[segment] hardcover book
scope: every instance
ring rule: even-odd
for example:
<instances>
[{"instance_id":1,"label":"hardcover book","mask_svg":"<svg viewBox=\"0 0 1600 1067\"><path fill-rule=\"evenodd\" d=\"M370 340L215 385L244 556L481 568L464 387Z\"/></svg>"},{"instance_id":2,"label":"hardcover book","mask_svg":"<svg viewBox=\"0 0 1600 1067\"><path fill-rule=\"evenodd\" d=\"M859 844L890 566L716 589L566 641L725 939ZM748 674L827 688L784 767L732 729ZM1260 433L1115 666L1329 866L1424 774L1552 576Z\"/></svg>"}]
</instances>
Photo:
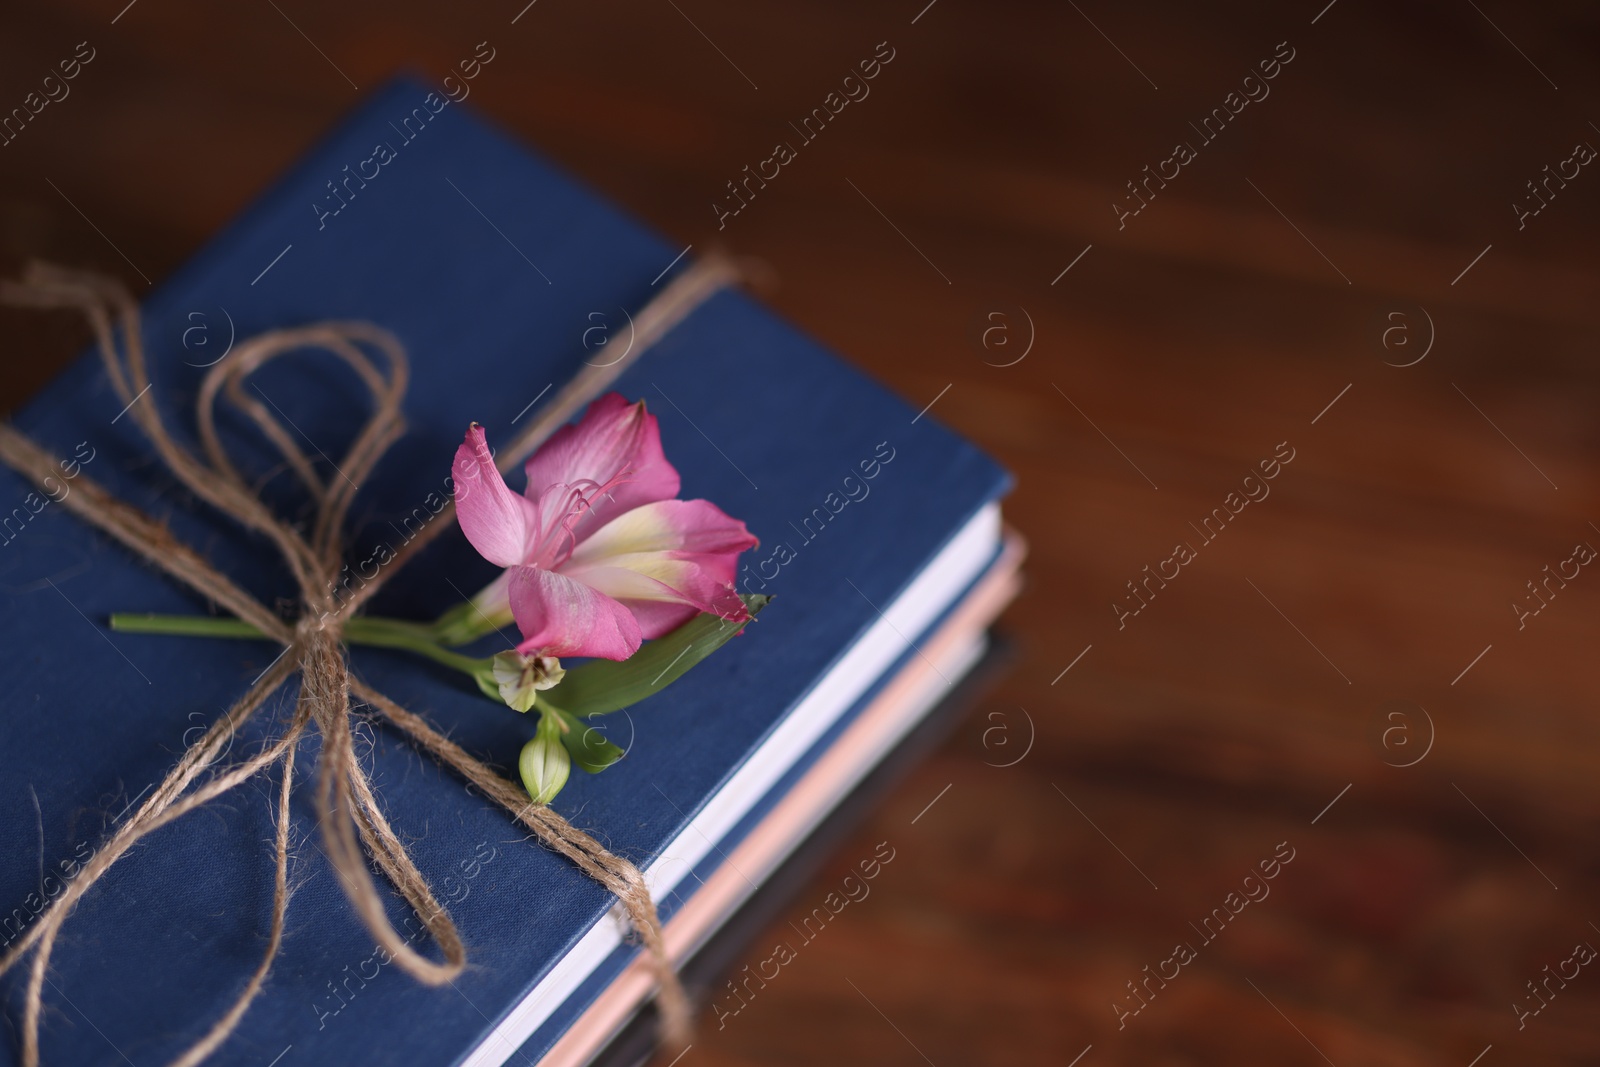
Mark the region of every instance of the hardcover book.
<instances>
[{"instance_id":1,"label":"hardcover book","mask_svg":"<svg viewBox=\"0 0 1600 1067\"><path fill-rule=\"evenodd\" d=\"M644 871L670 929L675 915L859 722L878 721L875 744L892 744L898 727L867 713L908 667L947 687L973 657L959 640L928 676L920 649L996 569L1002 550L998 503L1008 479L987 457L742 294L725 290L697 308L623 374L616 391L648 404L688 497L706 497L743 519L762 543L742 559L738 588L775 597L754 624L677 683L602 726L628 756L600 775L573 774L555 808ZM411 357L406 433L361 488L352 514L351 571L398 549L438 515L450 493L450 459L471 422L508 437L541 397L605 351L598 343L626 345L629 319L692 258L440 92L406 79L377 94L143 304L143 338L169 426L193 433L185 409L206 369L253 333L325 320L370 320L396 333ZM274 660L272 643L114 633L105 624L112 612L197 613L207 606L60 506L79 471L154 515L262 601L292 607L296 588L272 550L164 477L98 362L85 356L12 418L64 460L57 491L45 493L0 467L0 564L6 608L0 616L0 830L0 942L11 944L88 861L112 825ZM469 968L449 986L427 988L390 966L352 910L320 848L308 784L293 796L292 899L281 952L261 994L211 1063L493 1063L544 1056L586 1014L591 1028L613 1025L590 1010L624 979L634 954L606 891L404 740L373 724L357 740L382 807L466 939ZM272 906L272 784L262 779L160 830L91 889L61 934L45 985L44 1064L166 1062L200 1037L239 994L263 952ZM353 648L353 671L490 763L511 767L534 725L436 666L385 649ZM333 479L363 396L339 371L290 356L250 380ZM452 530L377 596L374 613L427 621L483 585L497 572ZM218 429L280 513L301 505L271 452L242 418ZM389 917L419 951L437 954L421 925L391 892ZM7 1015L18 1018L25 967L3 978ZM278 693L267 717L281 724L293 707L293 685ZM243 730L236 755L260 746L266 724Z\"/></svg>"}]
</instances>

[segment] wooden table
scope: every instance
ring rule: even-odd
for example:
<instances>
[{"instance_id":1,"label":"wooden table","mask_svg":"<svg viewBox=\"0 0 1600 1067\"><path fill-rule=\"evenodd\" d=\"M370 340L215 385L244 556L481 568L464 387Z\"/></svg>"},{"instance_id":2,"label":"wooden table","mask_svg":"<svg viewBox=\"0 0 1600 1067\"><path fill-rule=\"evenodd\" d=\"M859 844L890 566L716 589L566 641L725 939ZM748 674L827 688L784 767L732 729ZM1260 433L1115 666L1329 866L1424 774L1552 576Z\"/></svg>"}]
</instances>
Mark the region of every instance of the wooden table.
<instances>
[{"instance_id":1,"label":"wooden table","mask_svg":"<svg viewBox=\"0 0 1600 1067\"><path fill-rule=\"evenodd\" d=\"M1582 4L1224 4L892 4L601 3L341 4L76 0L11 8L0 44L0 105L13 107L84 40L95 55L59 100L0 151L0 269L35 256L111 269L140 291L178 266L373 85L402 66L441 76L483 40L498 51L470 101L678 240L761 257L781 311L989 449L1019 475L1008 515L1032 540L1031 587L1007 618L1025 653L1018 670L805 892L803 912L881 839L899 855L874 889L724 1031L704 1027L692 1063L1479 1064L1596 1062L1600 976L1581 971L1535 1017L1526 985L1600 937L1594 892L1599 734L1592 708L1600 576L1571 559L1578 544L1598 545L1594 242L1600 185L1575 145L1600 145L1594 14ZM3 397L15 406L83 342L70 320L9 314ZM778 139L797 152L737 215L719 216L726 183L769 158ZM847 89L858 94L809 141L790 126ZM864 60L893 51L865 88L843 80ZM1276 851L1294 856L1269 882L1245 879ZM1264 460L1292 453L1271 481L1245 479ZM1230 921L1211 941L1198 928L1219 907Z\"/></svg>"}]
</instances>

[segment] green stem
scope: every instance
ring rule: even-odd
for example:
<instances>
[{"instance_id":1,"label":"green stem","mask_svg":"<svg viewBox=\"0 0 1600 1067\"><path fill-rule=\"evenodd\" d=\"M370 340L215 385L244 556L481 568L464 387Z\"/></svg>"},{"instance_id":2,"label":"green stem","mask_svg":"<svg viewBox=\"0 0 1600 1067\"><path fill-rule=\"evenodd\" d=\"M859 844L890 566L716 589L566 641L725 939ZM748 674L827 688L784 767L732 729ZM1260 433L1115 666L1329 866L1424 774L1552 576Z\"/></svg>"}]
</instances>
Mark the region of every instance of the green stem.
<instances>
[{"instance_id":1,"label":"green stem","mask_svg":"<svg viewBox=\"0 0 1600 1067\"><path fill-rule=\"evenodd\" d=\"M357 616L344 621L342 638L351 645L394 648L413 652L476 677L490 668L491 660L470 657L442 647L436 641L430 626L401 620L371 616ZM243 620L222 617L120 613L110 616L111 628L120 632L240 639L267 639L258 629Z\"/></svg>"},{"instance_id":2,"label":"green stem","mask_svg":"<svg viewBox=\"0 0 1600 1067\"><path fill-rule=\"evenodd\" d=\"M438 644L428 626L404 621L372 616L357 616L345 621L343 632L347 643L378 647L397 648L413 652L473 676L490 668L492 661L488 658L475 658L444 648Z\"/></svg>"}]
</instances>

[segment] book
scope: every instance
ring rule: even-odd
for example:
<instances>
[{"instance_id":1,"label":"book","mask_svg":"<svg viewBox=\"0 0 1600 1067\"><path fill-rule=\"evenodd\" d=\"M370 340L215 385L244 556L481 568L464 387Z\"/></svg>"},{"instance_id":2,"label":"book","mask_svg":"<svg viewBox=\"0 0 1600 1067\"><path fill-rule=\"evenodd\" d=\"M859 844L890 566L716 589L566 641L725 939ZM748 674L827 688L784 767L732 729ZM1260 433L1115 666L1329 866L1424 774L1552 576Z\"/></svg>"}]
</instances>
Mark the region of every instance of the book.
<instances>
[{"instance_id":1,"label":"book","mask_svg":"<svg viewBox=\"0 0 1600 1067\"><path fill-rule=\"evenodd\" d=\"M715 845L748 836L830 736L836 736L1000 558L1004 472L975 448L869 380L742 293L726 291L703 303L624 374L616 389L649 404L687 496L711 499L762 538L740 571L740 588L776 597L754 625L672 687L603 725L629 756L601 775L574 774L555 808L643 870L670 924L678 887L716 866ZM168 422L191 432L183 407L227 343L268 329L330 319L371 319L396 333L411 355L406 433L359 491L348 552L353 561L398 548L431 517L465 426L476 420L504 441L539 397L592 356L597 323L625 344L626 321L683 265L689 250L666 241L426 84L405 79L376 94L144 303L144 339ZM401 739L375 727L359 731L360 750L387 815L463 933L470 968L451 985L430 989L384 965L321 855L307 787L294 797L294 893L282 948L265 989L213 1063L491 1063L581 1015L622 941L609 894ZM107 827L158 782L187 745L268 666L279 650L270 644L108 633L111 612L196 612L196 599L0 469L5 588L0 775L0 942L16 938L102 841ZM262 951L271 909L270 782L262 779L156 833L89 892L64 930L51 965L41 1043L45 1064L168 1060L199 1037L238 994ZM295 588L269 546L192 500L161 473L98 364L85 356L13 417L18 427L149 512L266 603L292 598ZM534 724L464 686L460 676L399 653L357 647L352 670L486 760L509 768ZM338 455L348 442L357 390L326 363L286 358L250 380L316 454ZM382 591L373 612L429 620L495 575L459 535L447 534ZM237 420L220 429L281 512L300 506L268 449ZM235 744L247 752L290 712L293 686ZM420 925L391 893L390 919L428 952ZM4 976L5 1008L16 1018L22 971Z\"/></svg>"},{"instance_id":2,"label":"book","mask_svg":"<svg viewBox=\"0 0 1600 1067\"><path fill-rule=\"evenodd\" d=\"M704 943L680 964L677 972L689 995L698 1004L727 994L726 982L735 974L745 977L741 964L759 963L764 934L806 894L815 892L815 877L826 867L834 866L862 824L879 813L890 792L900 784L962 725L977 702L987 699L996 683L1011 671L1019 653L1016 642L1002 629L986 634L983 653L976 665L939 699L865 777L805 839L794 847L778 866L734 912L720 917ZM656 1052L660 1018L649 1004L633 1014L590 1060L592 1067L640 1067ZM711 1041L722 1027L706 1024L696 1030L695 1042Z\"/></svg>"},{"instance_id":3,"label":"book","mask_svg":"<svg viewBox=\"0 0 1600 1067\"><path fill-rule=\"evenodd\" d=\"M1012 534L1004 550L974 587L940 619L876 690L803 758L739 829L719 843L703 874L697 870L672 908L664 931L674 961L693 959L800 848L834 819L834 812L938 706L958 701L958 682L983 659L989 646L987 628L1017 592L1022 545ZM596 990L591 1001L577 992L519 1049L521 1055L546 1067L575 1067L592 1061L603 1050L610 1058L615 1037L632 1021L650 990L652 976L645 960L635 955L625 961L609 960L587 984ZM859 875L843 894L824 899L799 926L782 932L781 946L755 945L755 974L747 966L734 978L704 990L703 998L710 1008L705 1027L720 1030L744 1011L843 909L872 893L871 880ZM894 858L894 843L884 840L864 870L881 873L879 861Z\"/></svg>"}]
</instances>

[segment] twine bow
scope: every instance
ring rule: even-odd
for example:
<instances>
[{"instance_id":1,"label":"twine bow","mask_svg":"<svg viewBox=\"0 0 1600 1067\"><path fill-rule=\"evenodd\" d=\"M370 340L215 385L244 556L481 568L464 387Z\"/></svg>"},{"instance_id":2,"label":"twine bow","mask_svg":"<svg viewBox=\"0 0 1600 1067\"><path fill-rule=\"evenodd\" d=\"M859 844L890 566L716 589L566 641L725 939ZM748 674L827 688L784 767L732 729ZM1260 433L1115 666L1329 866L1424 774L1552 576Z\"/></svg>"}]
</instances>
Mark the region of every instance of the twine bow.
<instances>
[{"instance_id":1,"label":"twine bow","mask_svg":"<svg viewBox=\"0 0 1600 1067\"><path fill-rule=\"evenodd\" d=\"M352 698L375 711L415 745L448 766L620 900L654 964L664 1039L680 1045L689 1039L690 1006L668 958L655 906L641 871L442 735L427 722L350 674L341 640L342 625L452 522L453 503L399 550L385 568L348 596L338 596L345 519L359 486L405 429L401 407L408 381L407 355L395 335L369 322L330 322L266 332L243 342L204 377L196 406L201 455L170 436L151 391L136 304L120 283L104 277L35 263L20 284L0 284L0 300L17 305L77 309L88 319L112 386L164 465L191 493L276 546L300 588L300 617L291 623L251 596L154 518L116 498L81 472L61 506L117 540L145 560L285 647L278 660L202 735L0 961L2 975L32 951L23 1011L22 1052L25 1067L38 1065L42 990L56 938L79 900L127 852L150 833L277 766L274 898L267 948L241 994L204 1035L173 1062L175 1067L201 1063L232 1033L259 992L280 947L288 901L289 807L298 743L311 725L323 738L317 766L316 807L323 848L351 905L379 946L408 974L429 986L451 982L465 967L466 951L457 929L386 819L352 745ZM242 388L249 375L280 355L309 348L332 354L353 370L371 395L373 411L338 466L344 477L324 481L281 423ZM585 366L496 459L502 473L517 465L679 321L738 275L730 261L712 257L685 271L635 317L633 343L622 358ZM308 534L273 514L232 463L215 429L218 393L254 423L304 486L316 508ZM297 670L302 675L295 711L281 731L255 757L222 764L236 733ZM390 923L369 867L369 857L421 918L444 957L439 963L415 951ZM55 456L7 423L0 422L0 459L41 486L59 470Z\"/></svg>"}]
</instances>

